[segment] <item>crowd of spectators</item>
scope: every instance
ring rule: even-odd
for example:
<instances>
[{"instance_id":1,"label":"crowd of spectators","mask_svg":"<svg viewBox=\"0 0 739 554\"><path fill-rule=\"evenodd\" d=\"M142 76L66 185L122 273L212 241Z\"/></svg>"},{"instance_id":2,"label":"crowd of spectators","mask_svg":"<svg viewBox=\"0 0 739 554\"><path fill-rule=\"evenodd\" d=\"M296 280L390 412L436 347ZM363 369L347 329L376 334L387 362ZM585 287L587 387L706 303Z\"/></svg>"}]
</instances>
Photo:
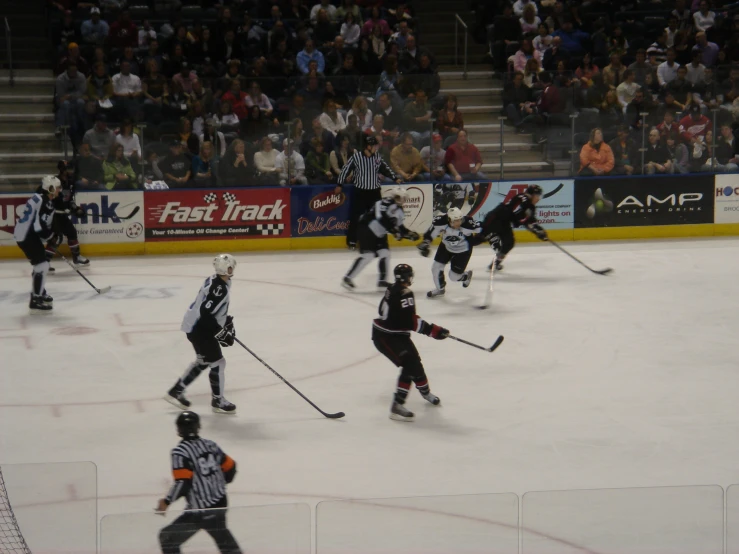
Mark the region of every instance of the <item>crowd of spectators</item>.
<instances>
[{"instance_id":1,"label":"crowd of spectators","mask_svg":"<svg viewBox=\"0 0 739 554\"><path fill-rule=\"evenodd\" d=\"M492 64L504 75L503 113L519 133L533 133L536 139L566 153L571 149L570 140L580 151L580 164L573 169L581 175L680 173L699 171L738 171L739 151L735 137L739 128L739 3L728 0L518 0L512 4L498 0L473 1L479 25L474 31L479 41L489 41ZM572 128L571 114L577 114L574 124L575 133L562 131Z\"/></svg>"},{"instance_id":2,"label":"crowd of spectators","mask_svg":"<svg viewBox=\"0 0 739 554\"><path fill-rule=\"evenodd\" d=\"M479 172L479 162L470 169L444 159L464 124L453 97L439 97L440 82L433 53L422 45L411 2L374 0L234 0L229 2L154 0L126 4L125 0L52 0L52 33L57 56L55 104L58 133L66 135L74 148L82 184L117 189L141 187L144 181L163 181L170 187L265 184L293 185L335 182L344 164L367 135L377 136L382 157L407 179L456 178ZM473 149L460 148L456 158L479 159L464 152Z\"/></svg>"}]
</instances>

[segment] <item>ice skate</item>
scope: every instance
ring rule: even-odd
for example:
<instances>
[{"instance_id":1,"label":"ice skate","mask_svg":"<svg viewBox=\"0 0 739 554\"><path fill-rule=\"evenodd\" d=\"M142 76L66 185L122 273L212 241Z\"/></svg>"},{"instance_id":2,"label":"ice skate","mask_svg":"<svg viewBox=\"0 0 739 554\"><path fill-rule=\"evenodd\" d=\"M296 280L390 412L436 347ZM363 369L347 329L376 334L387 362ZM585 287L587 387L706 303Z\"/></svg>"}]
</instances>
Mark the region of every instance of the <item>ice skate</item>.
<instances>
[{"instance_id":1,"label":"ice skate","mask_svg":"<svg viewBox=\"0 0 739 554\"><path fill-rule=\"evenodd\" d=\"M80 255L73 257L73 261L74 265L84 267L89 266L90 262L89 259L88 259L81 255Z\"/></svg>"},{"instance_id":2,"label":"ice skate","mask_svg":"<svg viewBox=\"0 0 739 554\"><path fill-rule=\"evenodd\" d=\"M445 288L440 288L442 289L435 289L427 293L427 297L430 298L440 297L445 295Z\"/></svg>"},{"instance_id":3,"label":"ice skate","mask_svg":"<svg viewBox=\"0 0 739 554\"><path fill-rule=\"evenodd\" d=\"M182 410L187 410L191 406L191 402L184 396L184 389L177 386L173 386L168 392L164 399L171 404Z\"/></svg>"},{"instance_id":4,"label":"ice skate","mask_svg":"<svg viewBox=\"0 0 739 554\"><path fill-rule=\"evenodd\" d=\"M44 289L44 291L40 296L41 301L44 303L49 304L53 304L53 297L51 297Z\"/></svg>"},{"instance_id":5,"label":"ice skate","mask_svg":"<svg viewBox=\"0 0 739 554\"><path fill-rule=\"evenodd\" d=\"M342 282L342 286L348 290L354 290L356 287L352 279L347 276L344 276Z\"/></svg>"},{"instance_id":6,"label":"ice skate","mask_svg":"<svg viewBox=\"0 0 739 554\"><path fill-rule=\"evenodd\" d=\"M428 394L424 395L422 394L423 398L430 403L435 406L436 406L440 404L440 398L437 396L429 392Z\"/></svg>"},{"instance_id":7,"label":"ice skate","mask_svg":"<svg viewBox=\"0 0 739 554\"><path fill-rule=\"evenodd\" d=\"M34 314L46 314L53 310L53 307L51 303L44 302L42 295L33 295L32 293L29 305L29 313Z\"/></svg>"},{"instance_id":8,"label":"ice skate","mask_svg":"<svg viewBox=\"0 0 739 554\"><path fill-rule=\"evenodd\" d=\"M211 405L212 407L212 411L217 414L236 415L236 406L222 397L213 397Z\"/></svg>"},{"instance_id":9,"label":"ice skate","mask_svg":"<svg viewBox=\"0 0 739 554\"><path fill-rule=\"evenodd\" d=\"M472 270L467 270L463 275L463 288L466 288L470 286L472 280L473 272Z\"/></svg>"},{"instance_id":10,"label":"ice skate","mask_svg":"<svg viewBox=\"0 0 739 554\"><path fill-rule=\"evenodd\" d=\"M414 420L414 414L402 405L397 402L393 402L389 418L398 421L403 421L410 422Z\"/></svg>"}]
</instances>

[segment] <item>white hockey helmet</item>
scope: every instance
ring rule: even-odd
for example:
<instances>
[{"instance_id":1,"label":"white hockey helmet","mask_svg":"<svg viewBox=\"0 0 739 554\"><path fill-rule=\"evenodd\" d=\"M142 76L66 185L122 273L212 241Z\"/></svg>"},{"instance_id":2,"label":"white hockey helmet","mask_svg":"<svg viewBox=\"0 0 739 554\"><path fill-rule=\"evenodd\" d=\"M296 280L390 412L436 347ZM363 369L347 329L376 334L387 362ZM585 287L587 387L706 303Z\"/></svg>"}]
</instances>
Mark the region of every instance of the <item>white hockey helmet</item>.
<instances>
[{"instance_id":1,"label":"white hockey helmet","mask_svg":"<svg viewBox=\"0 0 739 554\"><path fill-rule=\"evenodd\" d=\"M41 187L44 192L50 193L61 187L61 182L56 176L52 175L47 175L42 178Z\"/></svg>"},{"instance_id":2,"label":"white hockey helmet","mask_svg":"<svg viewBox=\"0 0 739 554\"><path fill-rule=\"evenodd\" d=\"M228 254L220 254L215 257L213 261L213 265L215 269L217 275L222 275L233 276L237 263L235 259L232 255Z\"/></svg>"},{"instance_id":3,"label":"white hockey helmet","mask_svg":"<svg viewBox=\"0 0 739 554\"><path fill-rule=\"evenodd\" d=\"M448 210L447 215L449 222L453 222L463 220L464 216L462 212L459 208L453 207Z\"/></svg>"},{"instance_id":4,"label":"white hockey helmet","mask_svg":"<svg viewBox=\"0 0 739 554\"><path fill-rule=\"evenodd\" d=\"M402 187L398 186L390 189L388 195L390 197L394 198L398 204L402 204L406 201L408 197L408 193L406 189Z\"/></svg>"}]
</instances>

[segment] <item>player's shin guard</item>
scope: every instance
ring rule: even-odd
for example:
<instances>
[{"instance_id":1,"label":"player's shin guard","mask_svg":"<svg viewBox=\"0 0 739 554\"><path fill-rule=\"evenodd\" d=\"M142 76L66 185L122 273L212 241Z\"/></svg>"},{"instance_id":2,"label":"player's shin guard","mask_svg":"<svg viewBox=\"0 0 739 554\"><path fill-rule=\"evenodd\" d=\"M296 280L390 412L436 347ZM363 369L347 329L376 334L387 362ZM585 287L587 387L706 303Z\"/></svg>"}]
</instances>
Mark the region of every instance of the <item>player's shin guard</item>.
<instances>
[{"instance_id":1,"label":"player's shin guard","mask_svg":"<svg viewBox=\"0 0 739 554\"><path fill-rule=\"evenodd\" d=\"M387 275L387 269L389 265L390 257L390 253L389 249L382 249L377 252L378 257L379 255L378 268L378 282L386 281Z\"/></svg>"},{"instance_id":2,"label":"player's shin guard","mask_svg":"<svg viewBox=\"0 0 739 554\"><path fill-rule=\"evenodd\" d=\"M457 273L453 271L450 270L449 275L450 280L455 281L461 281L465 279L464 274Z\"/></svg>"},{"instance_id":3,"label":"player's shin guard","mask_svg":"<svg viewBox=\"0 0 739 554\"><path fill-rule=\"evenodd\" d=\"M222 398L225 385L225 374L226 360L222 357L219 361L211 365L211 369L209 375L210 383L213 397Z\"/></svg>"},{"instance_id":4,"label":"player's shin guard","mask_svg":"<svg viewBox=\"0 0 739 554\"><path fill-rule=\"evenodd\" d=\"M201 358L190 364L186 370L183 376L179 381L178 386L183 390L193 382L209 365L203 363Z\"/></svg>"},{"instance_id":5,"label":"player's shin guard","mask_svg":"<svg viewBox=\"0 0 739 554\"><path fill-rule=\"evenodd\" d=\"M445 265L439 262L434 261L432 265L432 275L435 286L437 290L445 289L446 281L444 275L444 271ZM451 273L450 276L451 279Z\"/></svg>"},{"instance_id":6,"label":"player's shin guard","mask_svg":"<svg viewBox=\"0 0 739 554\"><path fill-rule=\"evenodd\" d=\"M33 266L32 277L32 294L35 296L42 296L45 292L45 282L46 274L49 269L49 262L47 261Z\"/></svg>"},{"instance_id":7,"label":"player's shin guard","mask_svg":"<svg viewBox=\"0 0 739 554\"><path fill-rule=\"evenodd\" d=\"M394 397L394 401L401 405L404 404L409 392L411 386L410 382L406 381L404 377L400 377L398 381L397 386L396 392Z\"/></svg>"},{"instance_id":8,"label":"player's shin guard","mask_svg":"<svg viewBox=\"0 0 739 554\"><path fill-rule=\"evenodd\" d=\"M363 253L355 260L350 269L346 275L347 278L353 279L370 263L375 256L375 254L371 252L366 252L368 253Z\"/></svg>"},{"instance_id":9,"label":"player's shin guard","mask_svg":"<svg viewBox=\"0 0 739 554\"><path fill-rule=\"evenodd\" d=\"M80 253L80 248L79 241L77 240L69 240L68 242L73 258L75 258L79 257Z\"/></svg>"}]
</instances>

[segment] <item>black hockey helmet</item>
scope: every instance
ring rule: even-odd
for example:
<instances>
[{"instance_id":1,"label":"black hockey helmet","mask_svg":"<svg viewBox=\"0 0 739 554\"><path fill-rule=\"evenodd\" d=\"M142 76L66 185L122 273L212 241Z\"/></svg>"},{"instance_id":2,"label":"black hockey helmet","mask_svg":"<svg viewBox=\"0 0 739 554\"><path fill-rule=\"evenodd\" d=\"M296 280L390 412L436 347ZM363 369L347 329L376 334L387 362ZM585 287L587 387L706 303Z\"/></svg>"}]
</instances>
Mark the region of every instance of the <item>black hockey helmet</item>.
<instances>
[{"instance_id":1,"label":"black hockey helmet","mask_svg":"<svg viewBox=\"0 0 739 554\"><path fill-rule=\"evenodd\" d=\"M365 138L365 146L368 147L378 145L379 143L376 137L371 135L370 135Z\"/></svg>"},{"instance_id":2,"label":"black hockey helmet","mask_svg":"<svg viewBox=\"0 0 739 554\"><path fill-rule=\"evenodd\" d=\"M541 195L543 194L543 190L541 186L537 185L529 185L526 189L525 193L533 196L537 195Z\"/></svg>"},{"instance_id":3,"label":"black hockey helmet","mask_svg":"<svg viewBox=\"0 0 739 554\"><path fill-rule=\"evenodd\" d=\"M200 419L197 413L190 411L183 411L178 416L176 420L176 425L179 436L183 438L190 437L197 437L200 429Z\"/></svg>"},{"instance_id":4,"label":"black hockey helmet","mask_svg":"<svg viewBox=\"0 0 739 554\"><path fill-rule=\"evenodd\" d=\"M398 264L394 269L395 282L400 283L406 285L411 285L413 281L414 273L413 269L410 265L406 264Z\"/></svg>"}]
</instances>

